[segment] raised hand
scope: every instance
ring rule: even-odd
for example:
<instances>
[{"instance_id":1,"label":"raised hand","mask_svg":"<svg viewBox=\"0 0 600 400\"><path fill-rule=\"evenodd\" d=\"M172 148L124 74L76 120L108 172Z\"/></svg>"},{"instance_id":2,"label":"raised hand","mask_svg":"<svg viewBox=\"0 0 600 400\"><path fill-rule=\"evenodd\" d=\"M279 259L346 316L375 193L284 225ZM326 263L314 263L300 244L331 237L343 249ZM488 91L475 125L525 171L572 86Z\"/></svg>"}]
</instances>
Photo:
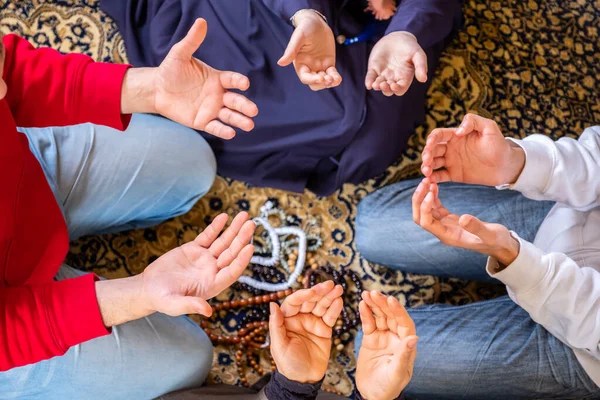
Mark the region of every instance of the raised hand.
<instances>
[{"instance_id":1,"label":"raised hand","mask_svg":"<svg viewBox=\"0 0 600 400\"><path fill-rule=\"evenodd\" d=\"M359 305L359 310L364 336L357 360L356 381L358 391L365 399L374 400L390 400L398 398L404 388L410 381L416 356L416 344L418 340L414 323L406 311L394 296L387 297L375 291L362 293L363 300Z\"/></svg>"},{"instance_id":2,"label":"raised hand","mask_svg":"<svg viewBox=\"0 0 600 400\"><path fill-rule=\"evenodd\" d=\"M495 258L504 265L510 265L518 256L520 249L520 244L503 225L483 222L471 215L467 214L460 216L450 213L441 203L439 199L439 189L438 185L425 178L416 189L412 200L413 218L416 223L439 239L445 245L472 250Z\"/></svg>"},{"instance_id":3,"label":"raised hand","mask_svg":"<svg viewBox=\"0 0 600 400\"><path fill-rule=\"evenodd\" d=\"M332 329L342 310L343 304L341 297L343 293L342 287L334 284L331 280L309 289L300 290L287 297L280 309L276 303L271 303L269 326L272 356L280 373L290 380L303 383L316 383L323 379L327 369L332 343Z\"/></svg>"},{"instance_id":4,"label":"raised hand","mask_svg":"<svg viewBox=\"0 0 600 400\"><path fill-rule=\"evenodd\" d=\"M247 90L250 85L248 78L240 73L216 70L193 56L205 39L207 32L207 22L203 19L197 19L185 38L171 48L168 54L156 71L155 108L158 113L184 125L200 130L224 139L229 139L235 136L234 126L248 132L253 129L254 123L251 118L258 114L258 107L243 95L229 91L229 89Z\"/></svg>"},{"instance_id":5,"label":"raised hand","mask_svg":"<svg viewBox=\"0 0 600 400\"><path fill-rule=\"evenodd\" d=\"M422 173L433 182L437 183L450 181L493 186L515 182L523 169L525 161L525 155L523 150L505 139L497 124L492 120L468 113L463 120L459 128L445 128L433 130L429 136L422 154Z\"/></svg>"},{"instance_id":6,"label":"raised hand","mask_svg":"<svg viewBox=\"0 0 600 400\"><path fill-rule=\"evenodd\" d=\"M385 36L376 43L369 57L367 75L364 83L367 89L380 91L387 96L396 95L400 96L404 95L412 83L414 76L420 82L426 82L428 69L427 62L427 56L418 43L415 36L407 32L392 32Z\"/></svg>"},{"instance_id":7,"label":"raised hand","mask_svg":"<svg viewBox=\"0 0 600 400\"><path fill-rule=\"evenodd\" d=\"M336 68L336 52L334 35L330 27L321 17L311 10L302 10L294 17L296 26L284 54L278 62L279 66L287 66L293 62L297 75L301 82L309 86L312 90L317 91L322 89L336 87L341 83L342 79Z\"/></svg>"},{"instance_id":8,"label":"raised hand","mask_svg":"<svg viewBox=\"0 0 600 400\"><path fill-rule=\"evenodd\" d=\"M254 248L250 243L255 229L255 223L248 220L248 213L242 212L236 216L227 230L219 237L228 220L228 215L220 214L194 241L185 244L168 252L148 266L143 273L142 297L152 310L174 316L197 313L209 317L213 311L206 300L217 295L236 281L243 272L250 261Z\"/></svg>"}]
</instances>

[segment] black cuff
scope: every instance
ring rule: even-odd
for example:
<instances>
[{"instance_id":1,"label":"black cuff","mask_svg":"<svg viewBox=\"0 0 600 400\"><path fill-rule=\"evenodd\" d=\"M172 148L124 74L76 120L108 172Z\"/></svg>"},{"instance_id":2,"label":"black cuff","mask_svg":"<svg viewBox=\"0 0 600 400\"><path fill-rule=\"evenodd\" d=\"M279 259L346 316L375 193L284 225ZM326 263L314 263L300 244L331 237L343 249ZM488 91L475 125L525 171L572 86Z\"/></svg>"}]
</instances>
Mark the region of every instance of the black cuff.
<instances>
[{"instance_id":1,"label":"black cuff","mask_svg":"<svg viewBox=\"0 0 600 400\"><path fill-rule=\"evenodd\" d=\"M265 388L265 394L269 400L315 400L323 382L323 380L315 384L305 384L290 380L277 371L275 371L269 383Z\"/></svg>"}]
</instances>

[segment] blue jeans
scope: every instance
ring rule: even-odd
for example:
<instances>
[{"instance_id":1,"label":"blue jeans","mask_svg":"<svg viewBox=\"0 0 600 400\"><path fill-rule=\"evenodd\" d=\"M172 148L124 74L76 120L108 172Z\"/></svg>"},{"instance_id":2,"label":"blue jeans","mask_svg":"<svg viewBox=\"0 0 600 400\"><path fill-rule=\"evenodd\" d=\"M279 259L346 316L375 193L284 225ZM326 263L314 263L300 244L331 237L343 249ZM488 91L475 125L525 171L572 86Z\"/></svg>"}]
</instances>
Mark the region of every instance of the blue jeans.
<instances>
[{"instance_id":1,"label":"blue jeans","mask_svg":"<svg viewBox=\"0 0 600 400\"><path fill-rule=\"evenodd\" d=\"M462 306L434 305L408 309L415 322L420 339L413 377L406 389L406 396L425 399L507 399L530 398L600 398L600 390L581 367L571 349L553 336L530 318L528 313L506 296ZM407 272L494 282L485 271L486 257L473 252L444 246L434 236L423 230L412 221L412 195L420 180L398 182L366 197L359 205L357 219L357 246L362 255L369 260ZM485 221L500 223L515 231L525 240L534 241L537 230L554 203L532 201L514 191L499 191L494 188L447 183L440 186L440 200L449 210L458 214L470 213ZM360 348L363 332L359 332L356 341L356 349Z\"/></svg>"},{"instance_id":2,"label":"blue jeans","mask_svg":"<svg viewBox=\"0 0 600 400\"><path fill-rule=\"evenodd\" d=\"M40 162L57 199L63 210L71 237L149 226L188 211L211 186L216 174L216 165L213 153L205 141L194 131L162 118L146 115L134 115L128 130L124 132L89 124L61 128L23 129L29 140L31 149ZM159 313L115 327L110 335L94 339L71 348L65 355L0 373L0 399L151 399L171 391L201 385L210 371L213 358L212 345L203 330L187 317L173 318ZM63 264L56 279L70 278L84 273Z\"/></svg>"}]
</instances>

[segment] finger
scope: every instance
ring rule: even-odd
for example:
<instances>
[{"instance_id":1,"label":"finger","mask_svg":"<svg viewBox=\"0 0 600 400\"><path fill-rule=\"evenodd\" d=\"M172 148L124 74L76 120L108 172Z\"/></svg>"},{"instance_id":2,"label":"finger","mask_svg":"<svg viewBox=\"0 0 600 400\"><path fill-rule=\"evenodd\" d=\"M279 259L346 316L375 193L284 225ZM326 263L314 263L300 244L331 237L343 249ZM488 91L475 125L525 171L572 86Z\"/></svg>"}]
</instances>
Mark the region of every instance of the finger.
<instances>
[{"instance_id":1,"label":"finger","mask_svg":"<svg viewBox=\"0 0 600 400\"><path fill-rule=\"evenodd\" d=\"M187 296L179 296L175 297L169 297L165 304L166 314L173 316L178 316L192 314L198 314L210 317L212 313L212 308L205 300L199 297Z\"/></svg>"},{"instance_id":2,"label":"finger","mask_svg":"<svg viewBox=\"0 0 600 400\"><path fill-rule=\"evenodd\" d=\"M398 325L393 314L389 308L387 297L378 292L372 293L371 292L371 296L382 312L383 314L381 321L377 321L378 323L378 329L383 330L387 329L395 333L397 332Z\"/></svg>"},{"instance_id":3,"label":"finger","mask_svg":"<svg viewBox=\"0 0 600 400\"><path fill-rule=\"evenodd\" d=\"M488 225L480 220L474 216L468 214L464 214L459 219L459 225L464 229L470 233L478 237L482 242L491 244L495 244L496 240L496 234L493 230L489 229Z\"/></svg>"},{"instance_id":4,"label":"finger","mask_svg":"<svg viewBox=\"0 0 600 400\"><path fill-rule=\"evenodd\" d=\"M298 30L294 30L287 47L282 57L279 60L277 64L283 67L290 65L294 60L301 49L303 45L303 36L302 32Z\"/></svg>"},{"instance_id":5,"label":"finger","mask_svg":"<svg viewBox=\"0 0 600 400\"><path fill-rule=\"evenodd\" d=\"M272 302L270 303L269 332L272 351L276 351L280 349L284 346L287 341L287 336L285 327L284 322L284 316L279 307L276 303Z\"/></svg>"},{"instance_id":6,"label":"finger","mask_svg":"<svg viewBox=\"0 0 600 400\"><path fill-rule=\"evenodd\" d=\"M194 240L195 243L205 248L209 248L212 244L217 238L225 226L228 220L228 214L222 213L215 218Z\"/></svg>"},{"instance_id":7,"label":"finger","mask_svg":"<svg viewBox=\"0 0 600 400\"><path fill-rule=\"evenodd\" d=\"M300 65L298 69L298 76L302 83L309 85L323 84L323 80L319 74L312 71L305 65Z\"/></svg>"},{"instance_id":8,"label":"finger","mask_svg":"<svg viewBox=\"0 0 600 400\"><path fill-rule=\"evenodd\" d=\"M395 376L406 376L406 379L410 379L412 376L416 354L416 345L418 340L418 336L411 336L402 340L399 346L396 347L390 361L389 367Z\"/></svg>"},{"instance_id":9,"label":"finger","mask_svg":"<svg viewBox=\"0 0 600 400\"><path fill-rule=\"evenodd\" d=\"M416 224L420 224L420 208L423 201L428 192L428 188L430 183L428 179L426 178L421 181L421 182L417 187L413 195L412 200L413 220Z\"/></svg>"},{"instance_id":10,"label":"finger","mask_svg":"<svg viewBox=\"0 0 600 400\"><path fill-rule=\"evenodd\" d=\"M217 263L219 269L223 268L231 264L233 261L239 254L243 248L251 242L256 226L255 221L246 221L240 230L238 235L234 239L229 247L223 251L218 258Z\"/></svg>"},{"instance_id":11,"label":"finger","mask_svg":"<svg viewBox=\"0 0 600 400\"><path fill-rule=\"evenodd\" d=\"M250 82L248 78L244 75L236 72L228 71L222 71L219 76L221 84L224 88L229 89L235 89L245 91L250 87Z\"/></svg>"},{"instance_id":12,"label":"finger","mask_svg":"<svg viewBox=\"0 0 600 400\"><path fill-rule=\"evenodd\" d=\"M495 135L502 134L497 124L494 120L489 119L473 114L468 113L464 118L462 122L456 132L456 136L462 136L477 132L484 134L488 134Z\"/></svg>"},{"instance_id":13,"label":"finger","mask_svg":"<svg viewBox=\"0 0 600 400\"><path fill-rule=\"evenodd\" d=\"M325 314L322 318L323 322L330 327L333 328L338 318L341 313L343 306L343 300L338 296L332 303Z\"/></svg>"},{"instance_id":14,"label":"finger","mask_svg":"<svg viewBox=\"0 0 600 400\"><path fill-rule=\"evenodd\" d=\"M243 211L236 215L231 224L220 237L213 242L209 249L212 255L216 258L231 245L234 239L239 233L242 227L247 220L248 222L249 216L247 212Z\"/></svg>"},{"instance_id":15,"label":"finger","mask_svg":"<svg viewBox=\"0 0 600 400\"><path fill-rule=\"evenodd\" d=\"M290 317L298 314L303 304L311 299L314 295L314 288L309 289L305 289L296 291L285 299L281 307L281 310L285 317Z\"/></svg>"},{"instance_id":16,"label":"finger","mask_svg":"<svg viewBox=\"0 0 600 400\"><path fill-rule=\"evenodd\" d=\"M320 300L324 297L331 292L335 285L333 281L329 280L331 281L326 281L319 284L313 287L313 297L306 301L302 305L300 309L300 313L312 313L315 307Z\"/></svg>"},{"instance_id":17,"label":"finger","mask_svg":"<svg viewBox=\"0 0 600 400\"><path fill-rule=\"evenodd\" d=\"M373 85L378 75L374 70L370 69L369 69L366 76L365 81L365 86L367 90L369 90L373 89Z\"/></svg>"},{"instance_id":18,"label":"finger","mask_svg":"<svg viewBox=\"0 0 600 400\"><path fill-rule=\"evenodd\" d=\"M420 206L420 226L427 230L433 225L434 219L431 212L433 208L434 204L434 196L432 192L427 187L427 193L423 201Z\"/></svg>"},{"instance_id":19,"label":"finger","mask_svg":"<svg viewBox=\"0 0 600 400\"><path fill-rule=\"evenodd\" d=\"M391 315L396 322L398 327L406 328L407 332L412 335L416 334L416 330L414 322L407 311L405 307L403 307L395 297L389 296L387 300L388 304L388 309ZM396 329L395 333L402 337Z\"/></svg>"},{"instance_id":20,"label":"finger","mask_svg":"<svg viewBox=\"0 0 600 400\"><path fill-rule=\"evenodd\" d=\"M430 134L427 139L425 148L427 149L432 148L436 145L449 142L453 137L456 134L457 128L438 128L433 130Z\"/></svg>"},{"instance_id":21,"label":"finger","mask_svg":"<svg viewBox=\"0 0 600 400\"><path fill-rule=\"evenodd\" d=\"M332 77L333 80L330 86L333 87L340 85L342 81L342 77L339 73L335 67L329 67L326 71L328 75Z\"/></svg>"},{"instance_id":22,"label":"finger","mask_svg":"<svg viewBox=\"0 0 600 400\"><path fill-rule=\"evenodd\" d=\"M383 93L386 96L390 97L393 93L387 81L382 81L380 84L380 89Z\"/></svg>"},{"instance_id":23,"label":"finger","mask_svg":"<svg viewBox=\"0 0 600 400\"><path fill-rule=\"evenodd\" d=\"M413 64L415 68L415 76L418 81L424 83L426 82L428 77L427 74L428 70L427 59L426 53L421 49L415 53L412 59Z\"/></svg>"},{"instance_id":24,"label":"finger","mask_svg":"<svg viewBox=\"0 0 600 400\"><path fill-rule=\"evenodd\" d=\"M230 110L229 108L222 108L218 114L218 118L224 123L233 127L239 128L247 132L251 131L254 127L254 123L252 119L238 112Z\"/></svg>"},{"instance_id":25,"label":"finger","mask_svg":"<svg viewBox=\"0 0 600 400\"><path fill-rule=\"evenodd\" d=\"M343 289L341 285L336 285L330 292L317 302L313 310L312 309L312 314L319 317L323 317L332 304L334 300L340 297L343 293Z\"/></svg>"},{"instance_id":26,"label":"finger","mask_svg":"<svg viewBox=\"0 0 600 400\"><path fill-rule=\"evenodd\" d=\"M380 320L384 316L382 311L380 310L378 305L374 301L372 297L372 293L376 293L373 291L369 292L365 291L362 295L363 299L370 308L375 316L375 321L377 329L383 329L383 328L387 329L385 321Z\"/></svg>"},{"instance_id":27,"label":"finger","mask_svg":"<svg viewBox=\"0 0 600 400\"><path fill-rule=\"evenodd\" d=\"M211 135L224 139L232 139L235 135L235 131L233 128L226 125L216 120L211 120L206 126L202 126L202 122L194 122L194 129L202 130Z\"/></svg>"},{"instance_id":28,"label":"finger","mask_svg":"<svg viewBox=\"0 0 600 400\"><path fill-rule=\"evenodd\" d=\"M223 102L226 107L233 110L241 113L249 117L255 117L258 113L258 108L255 103L251 101L244 96L238 93L230 92L226 92L223 97Z\"/></svg>"},{"instance_id":29,"label":"finger","mask_svg":"<svg viewBox=\"0 0 600 400\"><path fill-rule=\"evenodd\" d=\"M388 330L387 319L385 313L381 307L381 303L387 308L385 301L381 302L381 298L384 297L379 292L375 291L371 291L369 294L373 302L376 306L372 308L375 315L377 329L383 331Z\"/></svg>"},{"instance_id":30,"label":"finger","mask_svg":"<svg viewBox=\"0 0 600 400\"><path fill-rule=\"evenodd\" d=\"M429 146L424 149L422 155L423 164L428 165L432 162L434 158L441 157L445 156L447 149L447 144L437 144L435 145Z\"/></svg>"},{"instance_id":31,"label":"finger","mask_svg":"<svg viewBox=\"0 0 600 400\"><path fill-rule=\"evenodd\" d=\"M400 84L397 82L391 82L390 85L390 89L393 91L394 95L401 96L405 94L409 87L405 84Z\"/></svg>"},{"instance_id":32,"label":"finger","mask_svg":"<svg viewBox=\"0 0 600 400\"><path fill-rule=\"evenodd\" d=\"M385 81L385 78L382 76L378 76L373 84L373 89L380 91L381 89L381 83Z\"/></svg>"},{"instance_id":33,"label":"finger","mask_svg":"<svg viewBox=\"0 0 600 400\"><path fill-rule=\"evenodd\" d=\"M203 18L198 18L194 23L184 38L179 42L173 46L169 54L171 56L177 59L190 60L203 42L207 33L207 23Z\"/></svg>"},{"instance_id":34,"label":"finger","mask_svg":"<svg viewBox=\"0 0 600 400\"><path fill-rule=\"evenodd\" d=\"M365 301L361 301L359 304L359 310L360 318L362 323L362 327L364 335L368 335L372 333L376 330L376 324L374 316L372 311Z\"/></svg>"},{"instance_id":35,"label":"finger","mask_svg":"<svg viewBox=\"0 0 600 400\"><path fill-rule=\"evenodd\" d=\"M448 171L441 169L443 170L434 171L430 174L429 178L431 182L440 183L445 182L449 182L452 180Z\"/></svg>"},{"instance_id":36,"label":"finger","mask_svg":"<svg viewBox=\"0 0 600 400\"><path fill-rule=\"evenodd\" d=\"M243 248L235 259L230 265L219 270L215 278L214 286L219 293L230 286L237 281L249 264L254 252L254 245L248 244Z\"/></svg>"},{"instance_id":37,"label":"finger","mask_svg":"<svg viewBox=\"0 0 600 400\"><path fill-rule=\"evenodd\" d=\"M446 158L444 157L437 157L432 160L430 167L432 170L436 170L446 166Z\"/></svg>"}]
</instances>

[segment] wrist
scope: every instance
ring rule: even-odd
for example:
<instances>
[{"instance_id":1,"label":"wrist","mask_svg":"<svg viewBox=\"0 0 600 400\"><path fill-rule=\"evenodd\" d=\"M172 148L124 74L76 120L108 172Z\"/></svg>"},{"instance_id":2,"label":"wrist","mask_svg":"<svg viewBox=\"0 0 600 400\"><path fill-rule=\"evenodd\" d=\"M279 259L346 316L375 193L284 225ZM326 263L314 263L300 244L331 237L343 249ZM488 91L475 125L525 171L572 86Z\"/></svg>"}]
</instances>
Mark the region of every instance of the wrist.
<instances>
[{"instance_id":1,"label":"wrist","mask_svg":"<svg viewBox=\"0 0 600 400\"><path fill-rule=\"evenodd\" d=\"M405 39L411 39L415 41L416 42L418 42L418 40L415 35L407 31L396 31L386 34L385 36L397 37L401 37Z\"/></svg>"},{"instance_id":2,"label":"wrist","mask_svg":"<svg viewBox=\"0 0 600 400\"><path fill-rule=\"evenodd\" d=\"M140 113L156 113L156 68L129 68L125 74L122 86L121 95L121 113L125 114Z\"/></svg>"},{"instance_id":3,"label":"wrist","mask_svg":"<svg viewBox=\"0 0 600 400\"><path fill-rule=\"evenodd\" d=\"M327 20L325 16L321 13L316 10L312 9L301 9L294 14L290 19L291 23L296 29L299 25L304 22L316 22L323 23L327 25Z\"/></svg>"},{"instance_id":4,"label":"wrist","mask_svg":"<svg viewBox=\"0 0 600 400\"><path fill-rule=\"evenodd\" d=\"M509 231L507 241L502 247L496 254L492 255L500 264L498 272L504 269L508 266L513 263L518 256L520 251L520 245L519 241L512 236Z\"/></svg>"},{"instance_id":5,"label":"wrist","mask_svg":"<svg viewBox=\"0 0 600 400\"><path fill-rule=\"evenodd\" d=\"M111 327L142 318L154 313L149 303L143 293L143 279L141 275L137 275L132 277L112 280L102 280L95 283L96 294L103 322L106 327Z\"/></svg>"},{"instance_id":6,"label":"wrist","mask_svg":"<svg viewBox=\"0 0 600 400\"><path fill-rule=\"evenodd\" d=\"M506 170L501 179L503 181L499 184L513 184L517 181L523 170L525 165L526 158L524 150L519 146L511 141L510 144L508 158L507 156L508 164Z\"/></svg>"}]
</instances>

